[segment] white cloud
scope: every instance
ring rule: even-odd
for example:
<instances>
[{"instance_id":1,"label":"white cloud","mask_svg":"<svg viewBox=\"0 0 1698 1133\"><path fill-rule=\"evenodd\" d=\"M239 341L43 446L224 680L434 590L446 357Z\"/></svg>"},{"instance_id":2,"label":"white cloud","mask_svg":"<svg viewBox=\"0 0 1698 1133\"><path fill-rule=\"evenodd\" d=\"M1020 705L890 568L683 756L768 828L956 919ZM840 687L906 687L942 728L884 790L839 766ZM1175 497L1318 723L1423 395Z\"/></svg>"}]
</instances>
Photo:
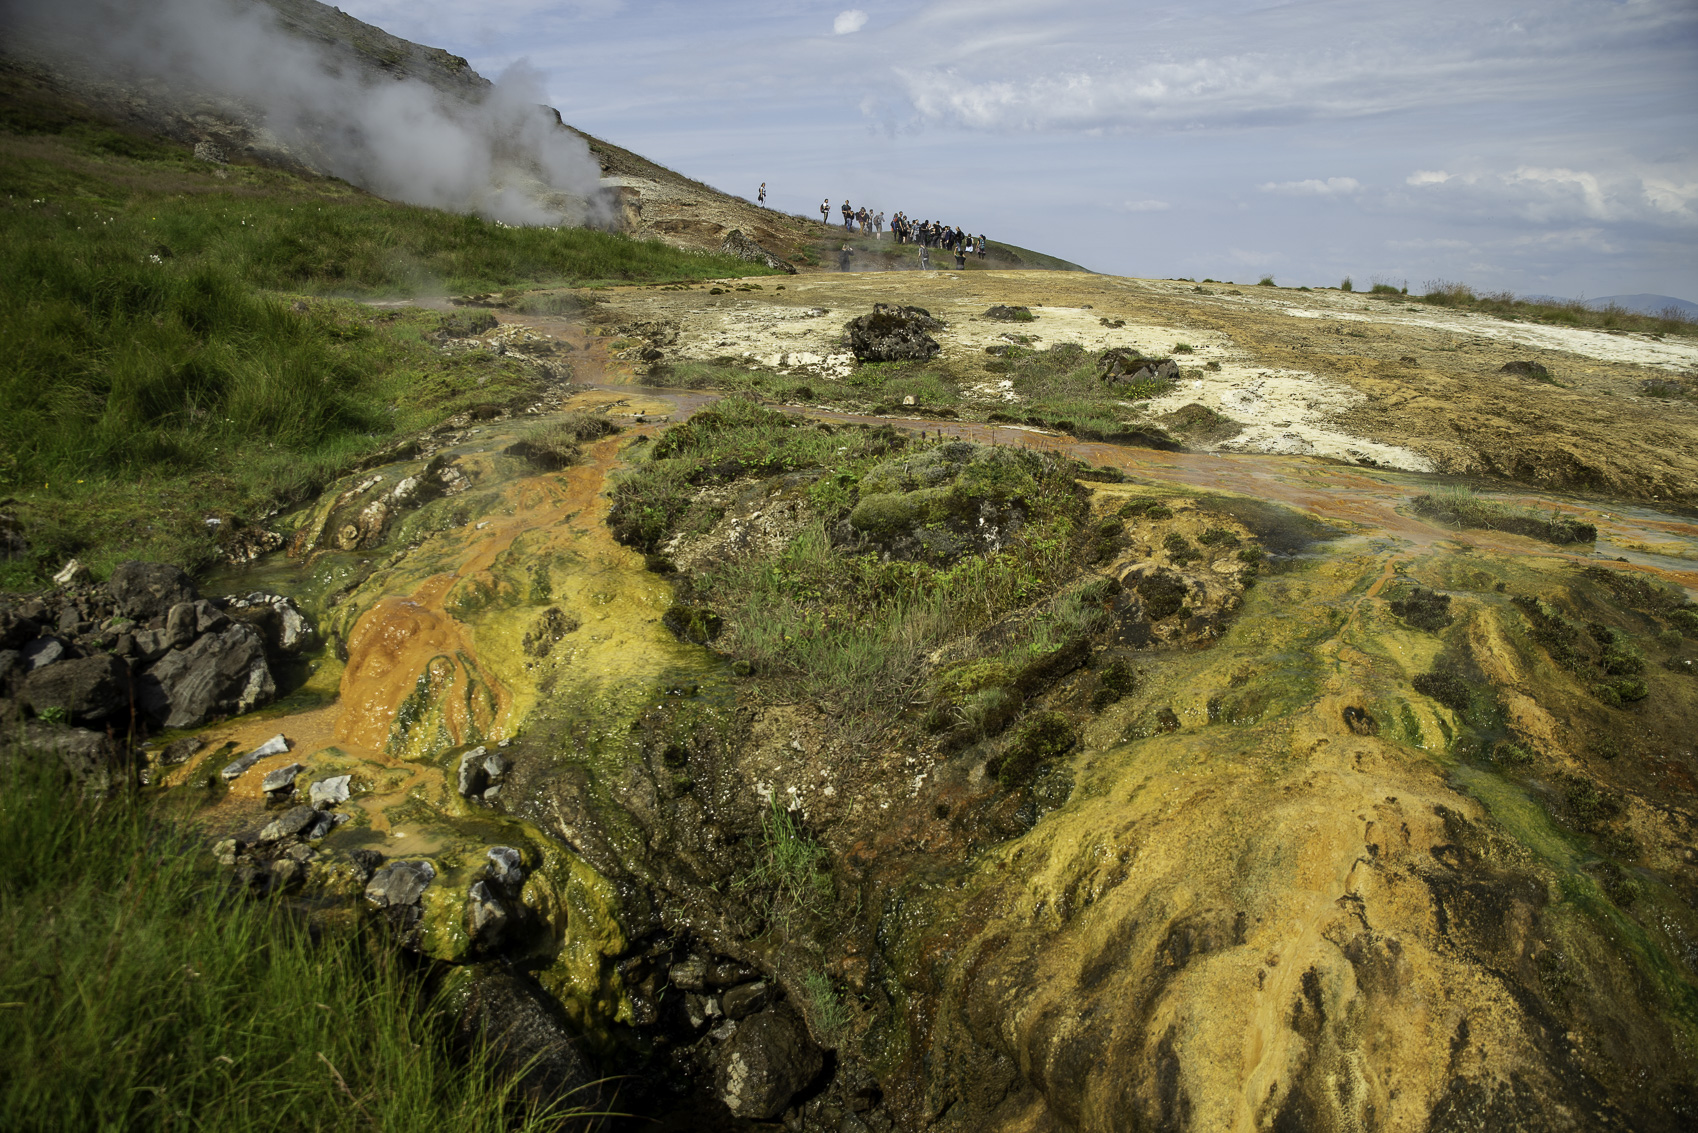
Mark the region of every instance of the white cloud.
<instances>
[{"instance_id":1,"label":"white cloud","mask_svg":"<svg viewBox=\"0 0 1698 1133\"><path fill-rule=\"evenodd\" d=\"M1355 193L1361 189L1361 184L1356 179L1347 177L1334 177L1323 180L1315 179L1281 182L1268 182L1260 186L1261 191L1291 194L1333 196Z\"/></svg>"},{"instance_id":2,"label":"white cloud","mask_svg":"<svg viewBox=\"0 0 1698 1133\"><path fill-rule=\"evenodd\" d=\"M1406 179L1406 183L1412 186L1419 186L1433 184L1441 184L1451 179L1450 174L1442 170L1417 170Z\"/></svg>"},{"instance_id":3,"label":"white cloud","mask_svg":"<svg viewBox=\"0 0 1698 1133\"><path fill-rule=\"evenodd\" d=\"M868 14L864 10L856 9L849 9L838 14L833 23L833 35L846 35L855 33L862 29L868 21Z\"/></svg>"},{"instance_id":4,"label":"white cloud","mask_svg":"<svg viewBox=\"0 0 1698 1133\"><path fill-rule=\"evenodd\" d=\"M1421 170L1405 182L1419 190L1413 200L1429 199L1451 212L1474 211L1485 217L1517 219L1539 225L1573 225L1580 222L1686 228L1698 228L1698 170L1687 168L1668 170L1635 169L1619 161L1606 172L1562 166L1521 165L1505 170L1480 169L1441 176Z\"/></svg>"},{"instance_id":5,"label":"white cloud","mask_svg":"<svg viewBox=\"0 0 1698 1133\"><path fill-rule=\"evenodd\" d=\"M1128 200L1121 203L1120 207L1123 211L1132 212L1145 212L1166 211L1170 209L1171 205L1165 201L1149 199L1150 200Z\"/></svg>"}]
</instances>

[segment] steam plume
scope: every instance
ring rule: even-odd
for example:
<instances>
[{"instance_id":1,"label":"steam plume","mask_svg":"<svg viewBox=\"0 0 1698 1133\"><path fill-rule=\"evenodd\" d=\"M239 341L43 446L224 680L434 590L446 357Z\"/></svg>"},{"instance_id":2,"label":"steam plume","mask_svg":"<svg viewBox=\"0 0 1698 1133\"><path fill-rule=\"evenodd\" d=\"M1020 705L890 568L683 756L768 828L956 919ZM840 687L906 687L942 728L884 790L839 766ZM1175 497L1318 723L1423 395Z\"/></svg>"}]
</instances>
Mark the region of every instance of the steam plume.
<instances>
[{"instance_id":1,"label":"steam plume","mask_svg":"<svg viewBox=\"0 0 1698 1133\"><path fill-rule=\"evenodd\" d=\"M0 0L0 31L9 52L26 54L97 80L96 85L129 84L128 101L172 101L179 107L211 101L218 117L244 122L252 149L285 156L391 199L481 215L513 224L579 223L601 219L600 168L581 137L562 128L553 112L540 105L542 91L535 72L519 63L491 86L471 75L402 66L400 76L358 59L345 43L310 40L283 28L279 9L312 26L364 26L308 0L176 0ZM400 41L384 37L391 52Z\"/></svg>"}]
</instances>

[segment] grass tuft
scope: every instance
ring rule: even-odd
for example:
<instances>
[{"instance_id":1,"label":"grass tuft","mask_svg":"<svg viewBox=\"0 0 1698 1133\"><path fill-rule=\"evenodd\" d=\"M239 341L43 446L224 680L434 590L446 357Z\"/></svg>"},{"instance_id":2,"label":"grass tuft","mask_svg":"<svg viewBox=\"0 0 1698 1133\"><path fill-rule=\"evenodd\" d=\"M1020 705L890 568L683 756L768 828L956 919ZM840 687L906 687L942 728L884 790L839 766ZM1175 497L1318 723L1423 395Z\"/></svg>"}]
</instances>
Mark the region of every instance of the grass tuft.
<instances>
[{"instance_id":1,"label":"grass tuft","mask_svg":"<svg viewBox=\"0 0 1698 1133\"><path fill-rule=\"evenodd\" d=\"M495 1079L487 1051L458 1056L446 1046L435 1003L395 949L331 931L315 936L282 906L238 899L202 858L196 831L167 827L134 795L93 803L67 787L54 762L13 750L0 770L0 1107L11 1129L278 1130L502 1131L558 1128L562 1113L522 1113L508 1087Z\"/></svg>"}]
</instances>

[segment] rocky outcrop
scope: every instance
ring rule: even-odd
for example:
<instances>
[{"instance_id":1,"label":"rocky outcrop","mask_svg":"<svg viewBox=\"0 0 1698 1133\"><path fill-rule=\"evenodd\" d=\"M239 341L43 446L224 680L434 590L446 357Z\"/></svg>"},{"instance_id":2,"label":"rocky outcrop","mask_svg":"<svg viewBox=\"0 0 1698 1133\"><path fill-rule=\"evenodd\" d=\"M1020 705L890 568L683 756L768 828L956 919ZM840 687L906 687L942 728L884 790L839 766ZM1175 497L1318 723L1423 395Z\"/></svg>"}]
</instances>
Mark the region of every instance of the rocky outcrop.
<instances>
[{"instance_id":1,"label":"rocky outcrop","mask_svg":"<svg viewBox=\"0 0 1698 1133\"><path fill-rule=\"evenodd\" d=\"M1176 381L1180 375L1179 365L1171 359L1146 358L1135 350L1115 348L1104 352L1098 363L1098 378L1108 385L1128 384L1144 381Z\"/></svg>"},{"instance_id":2,"label":"rocky outcrop","mask_svg":"<svg viewBox=\"0 0 1698 1133\"><path fill-rule=\"evenodd\" d=\"M852 320L846 328L851 349L858 362L926 361L937 355L942 347L929 333L941 330L944 324L930 315L924 308L876 303L872 312Z\"/></svg>"},{"instance_id":3,"label":"rocky outcrop","mask_svg":"<svg viewBox=\"0 0 1698 1133\"><path fill-rule=\"evenodd\" d=\"M315 629L290 599L267 591L220 599L201 598L186 573L168 563L119 563L107 584L94 583L81 574L58 590L20 600L0 600L0 715L17 710L45 720L130 732L139 727L196 727L216 717L243 713L269 702L277 691L271 660L299 654L315 641Z\"/></svg>"},{"instance_id":4,"label":"rocky outcrop","mask_svg":"<svg viewBox=\"0 0 1698 1133\"><path fill-rule=\"evenodd\" d=\"M223 631L203 636L185 648L173 650L142 674L137 683L138 705L164 728L196 727L216 715L238 715L269 702L277 691L258 631L246 625L233 625Z\"/></svg>"},{"instance_id":5,"label":"rocky outcrop","mask_svg":"<svg viewBox=\"0 0 1698 1133\"><path fill-rule=\"evenodd\" d=\"M796 274L796 268L774 255L746 236L738 229L733 229L725 238L721 246L721 252L747 262L760 263L770 268L792 274Z\"/></svg>"}]
</instances>

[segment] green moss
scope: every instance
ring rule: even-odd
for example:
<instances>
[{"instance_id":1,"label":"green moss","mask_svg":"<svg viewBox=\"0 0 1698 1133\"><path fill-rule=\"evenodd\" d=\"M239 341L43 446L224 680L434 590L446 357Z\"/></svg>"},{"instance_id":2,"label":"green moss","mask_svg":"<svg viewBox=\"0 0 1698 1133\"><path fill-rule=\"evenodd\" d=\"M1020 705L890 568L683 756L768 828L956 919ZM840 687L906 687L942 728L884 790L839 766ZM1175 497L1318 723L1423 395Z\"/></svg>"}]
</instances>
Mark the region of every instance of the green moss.
<instances>
[{"instance_id":1,"label":"green moss","mask_svg":"<svg viewBox=\"0 0 1698 1133\"><path fill-rule=\"evenodd\" d=\"M1013 744L986 769L1005 787L1019 787L1029 784L1042 765L1065 753L1077 742L1077 734L1067 717L1057 712L1044 712L1023 721L1014 734Z\"/></svg>"}]
</instances>

